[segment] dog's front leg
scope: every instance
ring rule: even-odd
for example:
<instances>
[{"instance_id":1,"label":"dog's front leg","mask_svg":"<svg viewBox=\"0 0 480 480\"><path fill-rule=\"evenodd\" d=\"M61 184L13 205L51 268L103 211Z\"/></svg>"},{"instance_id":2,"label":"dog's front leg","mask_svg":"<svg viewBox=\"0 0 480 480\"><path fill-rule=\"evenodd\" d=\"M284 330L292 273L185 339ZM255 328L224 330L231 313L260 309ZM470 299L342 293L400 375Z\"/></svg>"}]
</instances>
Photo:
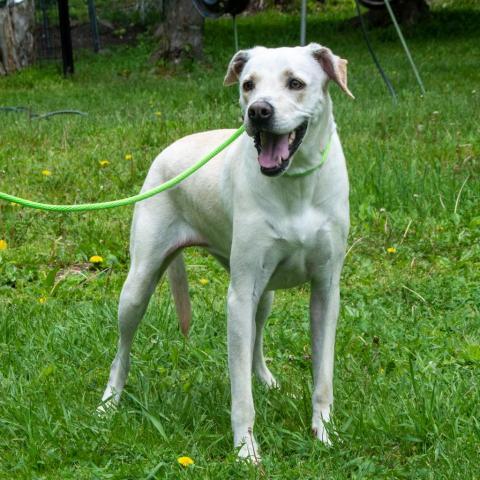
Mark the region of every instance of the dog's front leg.
<instances>
[{"instance_id":1,"label":"dog's front leg","mask_svg":"<svg viewBox=\"0 0 480 480\"><path fill-rule=\"evenodd\" d=\"M336 272L332 272L320 280L312 282L311 289L310 315L314 388L312 402L313 409L312 424L312 430L315 436L327 445L331 444L325 426L330 419L330 414L333 402L333 375L335 336L340 301L339 286L340 266Z\"/></svg>"},{"instance_id":2,"label":"dog's front leg","mask_svg":"<svg viewBox=\"0 0 480 480\"><path fill-rule=\"evenodd\" d=\"M254 297L252 289L246 286L235 285L231 282L229 287L228 296L228 357L231 385L231 418L234 437L234 447L240 447L239 457L249 459L255 463L259 461L258 448L253 433L253 429L255 414L253 401L251 376L252 370L252 345L254 341L255 331L254 322L258 299Z\"/></svg>"},{"instance_id":3,"label":"dog's front leg","mask_svg":"<svg viewBox=\"0 0 480 480\"><path fill-rule=\"evenodd\" d=\"M240 266L232 259L232 274L228 294L228 359L231 383L231 416L235 447L240 447L239 457L248 459L256 464L260 461L259 451L253 433L255 413L252 392L252 350L255 340L255 317L259 301L269 278L267 272L268 268L255 268L256 261L249 264L243 258Z\"/></svg>"}]
</instances>

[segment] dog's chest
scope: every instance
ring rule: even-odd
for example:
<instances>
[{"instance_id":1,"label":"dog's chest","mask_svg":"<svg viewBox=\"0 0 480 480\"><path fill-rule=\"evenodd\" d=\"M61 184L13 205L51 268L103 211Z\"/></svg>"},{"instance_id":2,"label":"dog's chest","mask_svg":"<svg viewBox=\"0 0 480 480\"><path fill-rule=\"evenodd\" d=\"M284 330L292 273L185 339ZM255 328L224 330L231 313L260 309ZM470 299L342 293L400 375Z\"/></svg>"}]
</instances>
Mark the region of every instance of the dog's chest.
<instances>
[{"instance_id":1,"label":"dog's chest","mask_svg":"<svg viewBox=\"0 0 480 480\"><path fill-rule=\"evenodd\" d=\"M302 212L284 216L276 221L268 221L271 236L273 253L278 258L278 262L270 281L270 288L289 288L309 281L317 270L324 267L330 260L332 253L333 234L330 222L325 214L310 207Z\"/></svg>"}]
</instances>

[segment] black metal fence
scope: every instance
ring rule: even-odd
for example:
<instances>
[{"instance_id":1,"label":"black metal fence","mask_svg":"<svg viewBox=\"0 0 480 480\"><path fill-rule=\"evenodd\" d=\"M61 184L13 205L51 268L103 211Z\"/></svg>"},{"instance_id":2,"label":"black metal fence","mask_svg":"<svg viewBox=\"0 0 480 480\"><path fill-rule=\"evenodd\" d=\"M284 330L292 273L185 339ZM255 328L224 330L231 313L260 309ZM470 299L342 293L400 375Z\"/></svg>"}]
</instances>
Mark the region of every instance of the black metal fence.
<instances>
[{"instance_id":1,"label":"black metal fence","mask_svg":"<svg viewBox=\"0 0 480 480\"><path fill-rule=\"evenodd\" d=\"M162 16L163 0L70 0L69 5L71 31L73 50L90 49L97 52L103 48L132 41L138 33L159 21ZM35 5L36 11L36 26L35 31L37 60L57 59L62 57L58 7L57 0L37 0Z\"/></svg>"}]
</instances>

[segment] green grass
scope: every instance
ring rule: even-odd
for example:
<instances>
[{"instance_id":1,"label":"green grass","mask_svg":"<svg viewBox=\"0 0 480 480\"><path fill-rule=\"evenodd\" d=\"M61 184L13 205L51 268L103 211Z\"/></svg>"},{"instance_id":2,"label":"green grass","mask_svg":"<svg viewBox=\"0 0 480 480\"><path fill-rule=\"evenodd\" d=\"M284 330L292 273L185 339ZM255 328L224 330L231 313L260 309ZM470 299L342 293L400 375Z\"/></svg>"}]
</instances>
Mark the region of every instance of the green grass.
<instances>
[{"instance_id":1,"label":"green grass","mask_svg":"<svg viewBox=\"0 0 480 480\"><path fill-rule=\"evenodd\" d=\"M352 11L331 1L331 7L310 20L308 38L325 44L349 60L350 87L358 99L353 103L332 86L336 117L348 161L351 184L351 247L343 273L342 308L337 337L334 424L339 436L330 450L313 441L309 434L311 381L306 287L278 293L266 334L266 353L283 389L269 393L255 382L256 430L265 462L260 470L237 463L231 445L224 300L228 279L218 266L199 249L187 254L195 318L189 342L182 340L165 283L157 291L133 346L133 368L120 410L108 419L93 415L102 393L115 350L117 298L128 267L128 237L131 209L68 215L42 213L4 204L0 204L0 238L8 242L8 248L0 252L0 478L13 479L124 479L163 478L247 479L470 479L479 478L480 256L480 145L479 9L438 8L429 23L405 32L429 93L422 99L393 29L380 30L372 36L378 53L400 94L395 108L371 62L359 32L341 25ZM0 105L26 105L39 112L71 107L88 112L88 117L61 117L32 122L23 114L0 113L0 190L38 200L65 203L114 199L137 192L154 156L173 140L200 129L238 126L237 92L221 86L232 43L229 21L207 23L205 62L181 67L149 65L150 40L98 56L83 52L77 59L77 75L64 81L56 65L46 64L0 80ZM239 20L241 46L295 44L298 33L298 18L275 12ZM193 457L196 465L183 472L175 461L181 454ZM96 253L106 260L96 269L87 260ZM104 169L98 165L104 158L111 163Z\"/></svg>"}]
</instances>

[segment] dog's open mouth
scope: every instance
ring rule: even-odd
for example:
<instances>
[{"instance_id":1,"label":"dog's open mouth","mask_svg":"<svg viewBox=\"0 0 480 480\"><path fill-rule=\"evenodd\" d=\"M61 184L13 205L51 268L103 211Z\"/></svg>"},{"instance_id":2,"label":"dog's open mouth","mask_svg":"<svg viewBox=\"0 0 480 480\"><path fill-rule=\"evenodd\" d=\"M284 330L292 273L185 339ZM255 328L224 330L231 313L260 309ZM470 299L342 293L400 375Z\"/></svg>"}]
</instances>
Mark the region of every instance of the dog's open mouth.
<instances>
[{"instance_id":1,"label":"dog's open mouth","mask_svg":"<svg viewBox=\"0 0 480 480\"><path fill-rule=\"evenodd\" d=\"M289 164L291 158L300 145L307 130L308 121L306 121L290 133L280 135L264 131L258 131L254 136L255 146L258 152L258 161L260 165L261 171L264 175L271 176L276 176L285 171Z\"/></svg>"}]
</instances>

